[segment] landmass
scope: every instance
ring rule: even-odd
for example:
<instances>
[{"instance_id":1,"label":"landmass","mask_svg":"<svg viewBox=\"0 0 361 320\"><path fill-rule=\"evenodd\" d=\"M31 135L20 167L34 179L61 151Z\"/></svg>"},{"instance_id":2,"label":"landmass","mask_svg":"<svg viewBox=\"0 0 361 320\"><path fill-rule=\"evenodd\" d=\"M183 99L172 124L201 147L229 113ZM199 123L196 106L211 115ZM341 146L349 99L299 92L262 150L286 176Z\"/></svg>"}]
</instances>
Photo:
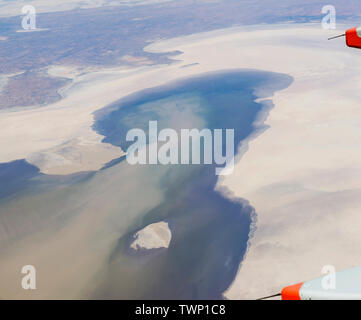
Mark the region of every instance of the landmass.
<instances>
[{"instance_id":1,"label":"landmass","mask_svg":"<svg viewBox=\"0 0 361 320\"><path fill-rule=\"evenodd\" d=\"M128 95L190 76L234 69L253 69L284 73L292 76L295 82L286 90L278 92L271 98L274 106L265 122L255 122L256 133L241 145L233 175L220 179L218 188L226 197L245 198L256 211L249 236L248 249L233 283L223 294L228 299L252 299L276 293L285 285L299 282L319 276L323 266L332 264L339 270L361 265L358 245L361 241L359 212L361 208L361 160L359 132L361 115L360 103L361 63L359 51L345 48L343 41L327 42L326 38L338 32L320 29L319 24L288 24L284 22L319 21L321 16L319 1L314 1L306 8L303 2L289 8L288 3L275 15L271 13L280 2L257 3L249 13L242 2L196 2L191 8L179 2L142 7L138 10L131 8L107 8L44 13L39 16L39 27L50 29L43 32L16 32L19 28L19 17L6 17L0 21L2 32L0 47L2 53L0 63L2 99L0 145L5 146L0 154L0 163L23 159L47 174L66 175L95 170L125 153L121 149L103 142L104 137L93 130L95 112ZM15 242L23 245L4 249L1 275L9 291L6 296L24 297L25 293L12 285L19 276L15 271L25 258L38 261L44 278L53 279L53 270L60 269L54 283L47 283L46 297L62 297L69 294L69 278L72 286L72 297L78 298L82 291L108 262L108 252L98 250L99 238L107 249L117 244L120 232L126 232L124 225L102 225L105 214L111 222L117 221L112 210L126 201L126 192L115 195L104 192L100 202L94 186L84 191L75 187L66 191L72 198L70 212L77 212L71 223L53 235L48 226L29 239L21 238L26 231L40 225L49 209L48 205L56 205L51 193L39 196L31 215L15 216L23 211L19 203L8 202L2 215L2 245ZM127 182L128 193L145 192L157 183L150 174L144 181L137 181L137 170L133 168L132 175L114 177L116 173L112 168L102 177L96 177L91 184L104 186L106 190L117 190L119 180ZM170 237L165 224L143 228L132 245L144 248L169 245ZM152 205L139 200L135 205L141 213L160 203L160 192L147 195ZM338 0L344 17L351 19L359 2L350 1L348 7ZM85 252L76 265L65 263L75 258L74 252ZM20 228L7 229L14 223L12 219L25 219ZM30 244L47 243L33 254ZM58 252L76 246L76 250L67 250L60 260ZM259 91L254 93L262 101L265 92ZM277 22L282 24L265 25L265 16L268 23ZM59 75L72 81L58 79ZM339 24L340 31L347 28ZM247 26L238 23L258 25Z\"/></svg>"},{"instance_id":2,"label":"landmass","mask_svg":"<svg viewBox=\"0 0 361 320\"><path fill-rule=\"evenodd\" d=\"M54 78L40 72L25 72L7 78L7 83L5 84L0 92L0 109L13 107L34 106L45 105L60 100L61 96L58 94L58 90L68 84L70 80L59 78Z\"/></svg>"},{"instance_id":3,"label":"landmass","mask_svg":"<svg viewBox=\"0 0 361 320\"><path fill-rule=\"evenodd\" d=\"M164 222L160 222L158 223L150 224L135 234L135 240L131 243L130 247L135 250L144 249L168 248L171 240L171 232L168 223Z\"/></svg>"}]
</instances>

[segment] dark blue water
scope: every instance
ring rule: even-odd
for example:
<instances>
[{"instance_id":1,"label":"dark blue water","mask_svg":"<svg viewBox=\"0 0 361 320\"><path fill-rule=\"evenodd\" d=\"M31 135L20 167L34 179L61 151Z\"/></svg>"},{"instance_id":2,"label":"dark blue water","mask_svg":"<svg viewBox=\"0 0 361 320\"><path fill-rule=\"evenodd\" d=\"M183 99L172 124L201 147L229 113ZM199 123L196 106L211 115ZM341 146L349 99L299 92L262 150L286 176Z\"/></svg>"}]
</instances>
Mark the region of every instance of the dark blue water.
<instances>
[{"instance_id":1,"label":"dark blue water","mask_svg":"<svg viewBox=\"0 0 361 320\"><path fill-rule=\"evenodd\" d=\"M134 213L134 220L124 220L128 231L119 238L116 248L102 248L101 250L110 250L108 263L100 274L99 284L87 298L141 299L219 299L231 283L244 256L254 209L240 199L231 199L214 190L218 179L215 173L215 165L153 165L138 168L137 183L149 174L158 177L153 181L160 181L160 185L154 185L154 190L160 189L164 199L157 205L149 208L144 212ZM166 86L146 90L130 96L96 113L95 129L105 136L105 141L126 149L129 144L125 140L126 131L133 128L143 128L147 133L149 120L157 120L159 128L184 128L235 129L235 152L239 142L248 137L254 130L253 123L265 106L255 102L255 91L261 88L263 97L271 96L275 90L279 90L289 85L292 80L289 76L248 70L209 74L172 83ZM116 159L105 165L102 171L65 176L50 176L39 173L38 169L23 160L0 164L0 205L11 202L19 203L26 198L43 199L42 195L50 193L51 202L44 206L31 200L32 208L24 212L20 211L21 217L11 215L1 207L0 217L5 216L12 237L8 236L8 241L15 240L20 229L22 234L34 232L56 218L57 226L73 215L72 207L78 208L83 202L74 198L74 190L83 190L79 193L83 198L89 183L109 170L135 172L124 159ZM168 249L146 250L135 252L129 249L134 233L151 223L168 221L173 235ZM120 190L111 190L116 196L117 192L126 193L130 203L119 206L117 217L121 219L124 209L135 201L143 202L143 195L130 193L127 189L127 182L120 178L119 183L113 185ZM105 192L100 184L99 192Z\"/></svg>"},{"instance_id":2,"label":"dark blue water","mask_svg":"<svg viewBox=\"0 0 361 320\"><path fill-rule=\"evenodd\" d=\"M21 190L26 188L30 183L31 179L39 175L39 169L23 160L12 161L14 162L4 163L0 163L0 200L17 192Z\"/></svg>"},{"instance_id":3,"label":"dark blue water","mask_svg":"<svg viewBox=\"0 0 361 320\"><path fill-rule=\"evenodd\" d=\"M71 185L75 184L92 177L94 173L90 172L86 172L63 176L53 176L40 173L40 170L35 166L23 159L21 160L17 160L6 163L0 163L0 203L4 201L8 201L12 199L16 200L17 199L24 195L28 195L32 194L34 195L57 188L61 186L65 187ZM1 210L0 215L1 217Z\"/></svg>"},{"instance_id":4,"label":"dark blue water","mask_svg":"<svg viewBox=\"0 0 361 320\"><path fill-rule=\"evenodd\" d=\"M179 299L219 299L231 283L245 254L252 216L256 212L246 202L239 199L230 199L215 190L218 177L215 174L215 165L170 165L162 178L162 189L165 196L163 202L156 207L149 209L141 223L130 228L128 234L121 238L111 255L106 278L94 295L98 298ZM125 151L129 145L125 140L126 132L133 128L141 128L147 133L149 121L158 120L159 130L172 127L175 123L182 128L192 128L195 119L202 119L202 124L198 123L197 128L222 129L235 129L235 153L240 142L254 131L253 123L265 106L256 102L255 89L264 88L263 97L271 96L274 91L283 89L292 82L292 78L286 75L246 70L209 74L172 83L166 86L150 89L128 97L96 113L95 129L105 137L104 141L122 147ZM168 221L172 231L172 239L168 249L152 250L136 254L129 251L129 245L135 232L147 225L159 221ZM180 115L176 123L171 116L175 114ZM156 175L158 166L154 165L153 170ZM116 165L119 161L115 161L107 166Z\"/></svg>"}]
</instances>

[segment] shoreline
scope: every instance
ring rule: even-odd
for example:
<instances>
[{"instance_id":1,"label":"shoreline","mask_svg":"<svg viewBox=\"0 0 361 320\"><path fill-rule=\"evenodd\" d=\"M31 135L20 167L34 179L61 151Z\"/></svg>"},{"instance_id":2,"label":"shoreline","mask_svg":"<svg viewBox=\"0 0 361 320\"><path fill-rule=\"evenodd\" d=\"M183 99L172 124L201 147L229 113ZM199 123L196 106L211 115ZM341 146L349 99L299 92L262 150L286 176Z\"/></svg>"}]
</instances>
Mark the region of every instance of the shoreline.
<instances>
[{"instance_id":1,"label":"shoreline","mask_svg":"<svg viewBox=\"0 0 361 320\"><path fill-rule=\"evenodd\" d=\"M62 191L48 187L49 178L57 186L65 177L55 177L43 176L44 185L40 181L39 189L46 188L46 192L40 192L28 197L24 195L10 203L5 211L13 212L4 219L9 230L18 230L15 220L25 214L20 210L22 201L27 210L24 219L30 222L37 240L36 244L31 237L24 237L21 243L18 235L18 244L11 251L12 258L8 260L3 254L3 273L15 270L8 265L16 258L18 262L24 260L24 253L30 245L38 254L32 258L33 263L42 269L43 289L38 292L37 298L44 296L61 298L63 294L43 272L49 270L49 263L61 265L63 271L58 273L58 278L67 277L69 273L76 277L80 275L70 270L69 260L81 265L87 256L93 260L92 267L82 272L82 278L91 276L95 268L100 271L105 282L92 298L109 298L171 297L204 297L221 299L223 292L233 280L246 247L249 230L249 214L254 212L246 202L228 200L215 190L217 179L211 166L134 167L123 162L91 175L79 184L75 183ZM259 72L234 72L199 76L159 88L128 98L126 107L120 100L107 114L104 109L104 118L115 119L116 127L103 122L106 132L100 132L109 138L109 142L119 146L120 133L129 125L125 119L136 119L141 123L149 118L149 114L140 112L137 108L168 110L168 112L156 112L164 126L180 125L179 120L183 125L234 128L239 122L243 124L236 132L237 141L243 140L253 129L252 125L263 106L256 102L252 90L265 83L275 82L284 87L278 76ZM135 231L165 218L174 230L174 237L169 249L126 254ZM153 194L159 194L160 203L151 205L144 200L139 202L139 195L144 188ZM60 209L63 215L72 217L70 221L53 234L57 227L49 213L58 216ZM142 283L143 296L134 286L138 278L145 279ZM78 249L68 253L51 248L65 248L70 244ZM33 218L43 215L41 222L49 226L45 229L40 228ZM146 207L148 211L135 211L130 209L139 204ZM211 104L215 94L222 99L223 103ZM163 281L154 288L153 280L156 275ZM78 231L79 225L88 225L80 237ZM72 280L75 292L79 292L79 282ZM102 239L98 238L93 228L102 230ZM102 245L97 244L97 253L91 253L92 246L100 241ZM126 285L117 281L125 276L129 280ZM136 193L133 197L129 189L133 182ZM146 185L148 175L152 177L152 186ZM239 99L230 98L228 92L237 95ZM63 191L70 194L72 200L64 196ZM115 221L122 229L114 230ZM239 100L243 102L242 108L237 108ZM49 194L54 201L45 201ZM16 274L5 276L8 281ZM199 118L198 112L204 116L204 121ZM211 90L215 82L217 90ZM139 126L131 121L130 126ZM128 183L123 183L126 174ZM289 77L282 76L288 83ZM97 212L100 205L102 214ZM87 251L87 255L77 253ZM134 117L143 114L144 118ZM49 230L50 236L43 233ZM43 246L39 243L53 244ZM129 263L135 266L129 269ZM195 93L193 87L199 88ZM195 293L193 287L199 288ZM111 261L105 258L110 255ZM199 283L200 276L204 279ZM65 232L66 238L61 237ZM109 186L109 177L112 182ZM192 252L188 251L193 246Z\"/></svg>"},{"instance_id":2,"label":"shoreline","mask_svg":"<svg viewBox=\"0 0 361 320\"><path fill-rule=\"evenodd\" d=\"M157 290L148 287L146 281L141 288L148 293L143 296L138 296L130 285L131 298L146 298L150 297L169 298L221 299L224 291L233 281L246 248L251 220L250 215L254 215L254 210L243 199L231 199L215 188L219 179L214 172L215 163L209 166L173 166L149 169L153 175L163 168L168 171L166 175L173 178L161 182L165 193L164 200L157 208L150 208L145 215L146 225L162 220L170 221L176 235L167 252L158 252L160 262L150 261L146 269L165 270L161 276L162 284L157 285ZM149 119L158 120L162 127L169 127L180 131L180 120L187 128L194 120L197 128L235 128L235 150L239 142L254 134L254 123L263 121L270 106L257 100L253 92L262 89L263 96L272 95L270 91L281 90L292 82L291 78L284 75L252 70L234 70L202 74L191 78L187 78L129 96L101 111L95 128L106 137L105 141L126 150L126 143L120 134L135 126L146 131ZM116 261L113 267L113 278L119 278L123 275L118 273L127 257L122 254L121 248L128 247L126 237L111 255ZM139 267L139 274L135 278L147 278L147 272ZM167 284L176 282L183 288L181 291ZM195 119L189 112L203 116L201 121ZM185 274L178 270L178 265L188 270ZM105 297L116 298L116 295L107 294L104 288ZM197 270L202 270L202 286ZM110 289L114 285L114 281L109 281ZM132 242L134 235L131 231L130 235ZM173 275L173 282L169 278L169 274ZM115 288L109 292L120 292ZM193 245L193 249L190 253L188 248ZM138 261L139 265L143 265L142 261ZM143 224L135 229L142 228ZM213 98L219 103L214 103ZM167 119L165 124L163 118Z\"/></svg>"},{"instance_id":3,"label":"shoreline","mask_svg":"<svg viewBox=\"0 0 361 320\"><path fill-rule=\"evenodd\" d=\"M252 299L278 292L283 286L318 277L323 266L331 263L339 270L361 264L361 259L357 245L361 240L358 212L361 208L361 160L360 143L357 139L361 123L360 92L361 65L359 52L345 48L343 42L327 42L328 31L322 30L318 25L284 25L270 29L238 27L161 41L148 46L143 50L161 52L182 51L174 58L182 60L169 65L123 69L111 69L89 73L73 86L66 89L63 100L45 107L14 111L0 111L0 125L3 129L0 143L8 146L6 152L1 153L0 162L7 162L48 152L57 153L59 146L73 140L75 152L79 151L79 141L86 141L94 150L104 147L101 141L103 137L93 130L94 112L130 94L165 84L176 79L228 69L252 69L288 74L296 80L289 88L275 93L272 99L274 106L264 124L270 127L255 138L248 141L247 151L238 155L233 175L219 180L218 188L224 187L237 197L247 199L257 213L257 228L249 242L247 253L240 266L235 280L224 294L227 299ZM43 165L43 172L63 174L64 167L60 169L50 160ZM101 166L104 160L94 159L89 167L95 170ZM80 168L71 164L65 167L67 173L77 172ZM194 65L189 68L181 68L182 65ZM121 153L120 147L111 152ZM110 160L114 154L105 153Z\"/></svg>"},{"instance_id":4,"label":"shoreline","mask_svg":"<svg viewBox=\"0 0 361 320\"><path fill-rule=\"evenodd\" d=\"M170 40L150 46L150 50L178 50L184 52L179 57L184 64L195 62L211 65L215 68L230 62L237 66L290 74L296 80L288 89L276 92L272 99L275 106L266 121L269 128L254 139L249 140L247 151L238 157L233 175L221 179L217 187L225 187L236 197L247 199L257 212L256 228L249 242L247 253L239 268L236 279L224 294L227 299L254 299L279 292L284 286L321 276L322 266L332 264L339 270L361 264L356 244L361 242L361 237L356 231L360 224L356 214L361 208L360 193L361 185L359 165L361 161L360 145L357 140L359 119L361 94L359 89L361 65L359 59L359 52L345 47L343 42L330 43L326 41L328 32L316 26L296 26L286 29L276 29L244 33L232 31L229 35L219 30L214 38L205 34Z\"/></svg>"}]
</instances>

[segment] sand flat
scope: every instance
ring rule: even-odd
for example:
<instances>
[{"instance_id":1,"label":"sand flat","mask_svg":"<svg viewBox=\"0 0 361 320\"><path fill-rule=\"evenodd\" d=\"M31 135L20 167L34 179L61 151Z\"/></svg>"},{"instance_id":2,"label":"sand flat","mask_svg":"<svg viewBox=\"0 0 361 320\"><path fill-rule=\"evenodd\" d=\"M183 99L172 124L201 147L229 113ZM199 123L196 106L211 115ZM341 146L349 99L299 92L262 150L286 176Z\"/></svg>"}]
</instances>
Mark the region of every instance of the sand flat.
<instances>
[{"instance_id":1,"label":"sand flat","mask_svg":"<svg viewBox=\"0 0 361 320\"><path fill-rule=\"evenodd\" d=\"M167 222L161 221L163 222L154 223L147 226L135 234L135 240L131 243L130 247L135 250L144 249L168 248L171 240L171 232L169 226Z\"/></svg>"},{"instance_id":2,"label":"sand flat","mask_svg":"<svg viewBox=\"0 0 361 320\"><path fill-rule=\"evenodd\" d=\"M361 208L361 142L359 138L361 121L360 52L345 47L344 42L329 43L325 40L329 33L316 25L244 32L220 31L210 34L196 35L183 39L177 39L151 46L152 51L170 46L183 51L184 63L200 62L203 70L211 64L215 69L227 66L252 68L287 73L294 77L294 83L287 89L276 93L272 99L275 105L266 122L270 128L258 136L252 137L239 148L244 149L233 174L222 179L218 185L227 186L234 195L248 200L258 213L249 243L247 254L232 285L224 294L229 299L252 299L279 292L283 286L318 277L324 265L333 265L339 270L361 264L358 246L361 241L359 212Z\"/></svg>"},{"instance_id":3,"label":"sand flat","mask_svg":"<svg viewBox=\"0 0 361 320\"><path fill-rule=\"evenodd\" d=\"M50 2L46 0L33 0L29 1L19 1L16 3L10 2L6 2L1 4L1 8L0 17L17 16L22 14L21 8L26 5L30 5L35 7L38 13L57 12L74 10L75 9L88 9L97 8L105 6L120 6L122 5L127 6L148 4L157 3L168 2L173 0L121 0L116 2L112 1L109 4L107 0L65 0L60 1L58 0Z\"/></svg>"},{"instance_id":4,"label":"sand flat","mask_svg":"<svg viewBox=\"0 0 361 320\"><path fill-rule=\"evenodd\" d=\"M326 42L330 32L323 30L318 24L306 26L300 25L266 26L251 28L234 28L162 41L148 46L147 51L183 51L176 58L183 61L172 65L143 67L131 69L111 69L89 73L65 92L61 101L43 108L0 112L0 145L5 146L0 154L0 162L24 158L29 159L34 154L54 149L70 140L83 141L94 141L94 148L102 138L92 130L93 112L126 95L144 89L164 84L172 80L211 71L241 68L249 68L286 73L294 77L294 83L287 89L276 93L272 99L275 105L266 121L269 129L239 146L245 150L235 167L233 174L221 180L219 184L230 189L234 195L248 200L257 212L257 218L246 256L232 285L224 294L228 299L255 298L278 292L282 286L318 277L324 265L332 264L339 270L361 264L359 245L361 241L359 212L361 208L361 142L359 138L361 119L361 63L359 51L346 48L343 41ZM179 69L180 65L197 63L194 67ZM47 164L47 171L55 165L50 160Z\"/></svg>"}]
</instances>

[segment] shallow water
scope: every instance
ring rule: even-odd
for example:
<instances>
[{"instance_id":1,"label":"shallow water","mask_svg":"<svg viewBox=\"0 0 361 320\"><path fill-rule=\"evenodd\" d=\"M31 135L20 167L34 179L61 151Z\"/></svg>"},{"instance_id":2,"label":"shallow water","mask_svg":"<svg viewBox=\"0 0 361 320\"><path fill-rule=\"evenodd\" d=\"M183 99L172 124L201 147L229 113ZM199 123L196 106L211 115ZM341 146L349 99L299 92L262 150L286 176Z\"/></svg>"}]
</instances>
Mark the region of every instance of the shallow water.
<instances>
[{"instance_id":1,"label":"shallow water","mask_svg":"<svg viewBox=\"0 0 361 320\"><path fill-rule=\"evenodd\" d=\"M121 296L122 298L219 299L233 280L246 249L253 210L246 202L239 199L228 199L215 190L218 177L215 174L215 165L171 165L163 176L161 187L164 194L164 202L147 212L144 217L144 225L164 220L169 222L172 232L172 240L167 250L156 250L148 254L130 255L127 250L135 230L131 230L128 234L121 238L117 247L112 254L109 270L109 280L105 285L100 297L113 298ZM140 128L147 132L148 121L158 121L159 130L163 128L174 128L177 132L181 128L235 129L235 153L240 142L251 134L254 129L253 123L264 106L255 102L254 89L262 86L265 90L264 94L269 95L271 90L281 89L289 83L290 77L252 71L242 71L211 74L204 76L190 79L140 93L110 107L108 115L104 109L98 117L95 127L100 133L106 136L105 141L122 147L125 151L129 144L124 140L125 132L132 128ZM135 285L142 279L140 287Z\"/></svg>"},{"instance_id":2,"label":"shallow water","mask_svg":"<svg viewBox=\"0 0 361 320\"><path fill-rule=\"evenodd\" d=\"M41 283L34 297L59 298L76 298L219 299L233 280L245 253L253 210L246 202L239 199L229 199L214 190L217 182L214 165L130 165L123 159L111 161L101 171L62 177L40 175L37 169L23 161L0 165L0 185L0 240L0 281L10 290L0 291L0 297L23 295L17 283L19 266L32 263L37 269ZM172 83L166 86L150 89L128 97L96 113L95 129L105 136L105 141L126 149L128 144L125 140L126 131L135 127L147 130L149 120L157 120L159 128L186 128L235 129L235 151L240 141L248 137L255 129L252 124L265 108L254 100L259 97L270 97L274 91L287 87L292 81L289 76L249 70L239 70L205 75ZM169 248L137 252L128 249L135 233L152 222L168 221L172 232L172 239ZM13 182L7 185L9 178Z\"/></svg>"}]
</instances>

